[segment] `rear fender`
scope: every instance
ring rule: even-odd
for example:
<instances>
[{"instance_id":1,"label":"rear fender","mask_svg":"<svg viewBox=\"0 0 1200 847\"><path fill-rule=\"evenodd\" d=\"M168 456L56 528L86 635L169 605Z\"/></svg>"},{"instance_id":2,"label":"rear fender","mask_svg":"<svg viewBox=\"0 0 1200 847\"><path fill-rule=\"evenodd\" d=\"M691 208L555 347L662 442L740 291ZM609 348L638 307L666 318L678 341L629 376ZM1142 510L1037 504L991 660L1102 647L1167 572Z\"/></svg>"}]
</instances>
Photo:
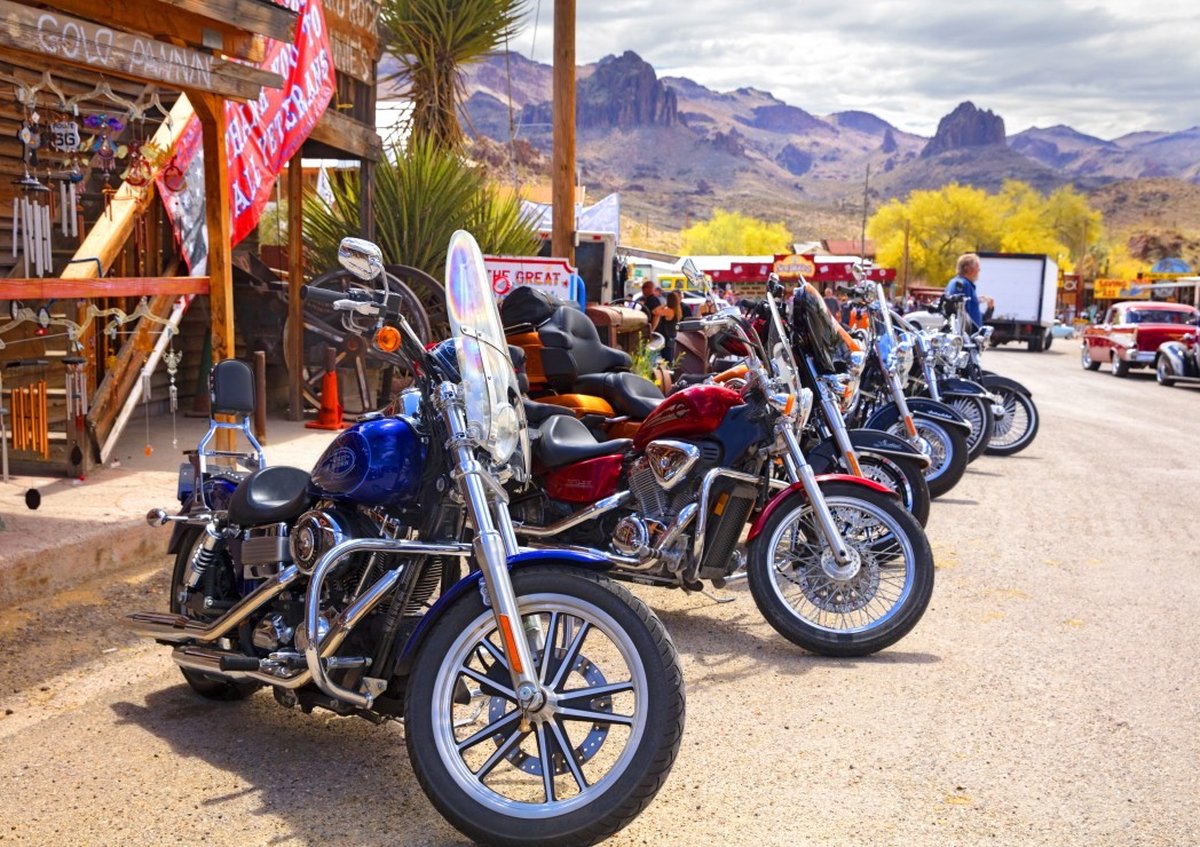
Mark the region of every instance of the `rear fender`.
<instances>
[{"instance_id":1,"label":"rear fender","mask_svg":"<svg viewBox=\"0 0 1200 847\"><path fill-rule=\"evenodd\" d=\"M1030 390L1020 383L1014 380L998 375L985 372L979 382L985 387L989 389L995 387L1008 389L1027 396L1032 396Z\"/></svg>"},{"instance_id":2,"label":"rear fender","mask_svg":"<svg viewBox=\"0 0 1200 847\"><path fill-rule=\"evenodd\" d=\"M748 541L752 541L758 536L773 512L787 499L795 493L807 501L808 495L802 481L792 484L775 495L766 505L752 524L748 537ZM893 490L874 480L843 474L821 474L816 476L817 485L826 482L844 482L861 486L868 489L894 497L899 497Z\"/></svg>"},{"instance_id":3,"label":"rear fender","mask_svg":"<svg viewBox=\"0 0 1200 847\"><path fill-rule=\"evenodd\" d=\"M1171 341L1159 346L1157 353L1167 359L1174 373L1184 377L1190 375L1190 370L1187 366L1186 358L1187 346L1181 342Z\"/></svg>"},{"instance_id":4,"label":"rear fender","mask_svg":"<svg viewBox=\"0 0 1200 847\"><path fill-rule=\"evenodd\" d=\"M416 657L425 638L445 612L458 600L472 590L478 591L484 574L478 570L473 570L442 595L422 618L399 651L394 674L406 675ZM510 574L516 571L541 566L570 566L595 571L611 569L611 562L600 557L580 552L549 549L535 549L522 552L508 558L507 567Z\"/></svg>"}]
</instances>

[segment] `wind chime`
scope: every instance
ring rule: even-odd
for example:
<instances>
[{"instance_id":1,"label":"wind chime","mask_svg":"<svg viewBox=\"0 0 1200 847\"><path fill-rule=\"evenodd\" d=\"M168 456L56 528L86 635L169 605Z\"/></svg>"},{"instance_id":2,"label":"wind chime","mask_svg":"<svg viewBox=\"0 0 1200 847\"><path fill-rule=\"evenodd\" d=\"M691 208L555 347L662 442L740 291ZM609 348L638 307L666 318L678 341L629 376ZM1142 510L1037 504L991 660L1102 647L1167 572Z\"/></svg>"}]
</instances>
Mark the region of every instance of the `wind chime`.
<instances>
[{"instance_id":1,"label":"wind chime","mask_svg":"<svg viewBox=\"0 0 1200 847\"><path fill-rule=\"evenodd\" d=\"M61 157L62 170L51 177L59 183L59 203L61 232L64 237L78 238L78 210L79 188L84 176L80 157L82 145L78 122L69 114L64 113L51 123L51 149Z\"/></svg>"},{"instance_id":2,"label":"wind chime","mask_svg":"<svg viewBox=\"0 0 1200 847\"><path fill-rule=\"evenodd\" d=\"M21 451L31 451L40 454L44 460L49 458L49 431L47 409L47 385L44 376L28 385L18 386L11 389L13 440L13 449ZM38 360L38 364L45 365L44 361Z\"/></svg>"},{"instance_id":3,"label":"wind chime","mask_svg":"<svg viewBox=\"0 0 1200 847\"><path fill-rule=\"evenodd\" d=\"M50 190L30 170L39 167L38 151L42 144L41 116L34 105L27 105L27 112L17 135L22 144L23 176L13 181L21 193L13 199L12 243L13 257L17 256L18 243L22 248L24 276L29 278L31 269L40 277L52 270L51 240Z\"/></svg>"}]
</instances>

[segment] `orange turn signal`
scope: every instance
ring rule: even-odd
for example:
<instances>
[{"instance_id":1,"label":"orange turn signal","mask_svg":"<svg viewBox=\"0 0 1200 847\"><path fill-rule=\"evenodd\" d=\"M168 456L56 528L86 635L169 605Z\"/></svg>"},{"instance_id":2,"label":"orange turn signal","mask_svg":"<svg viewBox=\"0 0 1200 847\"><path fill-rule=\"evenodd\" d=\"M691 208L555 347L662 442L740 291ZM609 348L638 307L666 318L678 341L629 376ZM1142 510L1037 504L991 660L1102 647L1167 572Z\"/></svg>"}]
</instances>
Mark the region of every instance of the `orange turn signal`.
<instances>
[{"instance_id":1,"label":"orange turn signal","mask_svg":"<svg viewBox=\"0 0 1200 847\"><path fill-rule=\"evenodd\" d=\"M375 346L380 350L387 353L391 353L396 351L400 348L402 339L400 333L396 328L389 326L385 326L376 331L374 342Z\"/></svg>"}]
</instances>

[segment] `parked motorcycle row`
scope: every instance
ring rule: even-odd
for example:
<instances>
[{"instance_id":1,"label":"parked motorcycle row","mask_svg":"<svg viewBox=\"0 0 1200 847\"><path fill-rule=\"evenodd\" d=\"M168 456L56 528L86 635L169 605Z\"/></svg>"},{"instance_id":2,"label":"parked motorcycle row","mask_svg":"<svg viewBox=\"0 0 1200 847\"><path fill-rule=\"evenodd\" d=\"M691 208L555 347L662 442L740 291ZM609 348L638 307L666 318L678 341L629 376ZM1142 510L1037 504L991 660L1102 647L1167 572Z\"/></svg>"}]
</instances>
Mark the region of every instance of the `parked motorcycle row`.
<instances>
[{"instance_id":1,"label":"parked motorcycle row","mask_svg":"<svg viewBox=\"0 0 1200 847\"><path fill-rule=\"evenodd\" d=\"M697 360L669 396L629 370L629 355L601 343L595 327L576 307L544 298L512 295L498 310L476 241L460 231L448 247L446 291L451 338L425 348L406 321L394 294L374 285L383 268L379 248L358 239L343 240L339 260L363 284L346 291L305 289L326 308L375 325L374 354L412 375L412 386L332 440L312 471L266 464L248 425L254 394L249 368L233 359L212 369L212 424L181 477L178 512L152 511L151 524L172 524L170 612L131 615L130 628L169 646L189 685L206 698L239 699L266 685L283 706L403 722L410 760L421 787L441 814L468 837L485 844L592 844L623 828L649 804L673 765L684 729L684 685L675 646L655 614L620 582L699 592L744 579L761 614L785 639L822 656L863 656L895 644L917 624L932 596L935 563L923 528L933 499L951 489L973 456L1022 450L1037 433L1036 409L1022 386L980 370L984 335L965 336L955 313L940 332L920 332L889 311L881 288L861 283L849 293L871 318L852 333L839 326L811 285L788 292L773 280L761 305L748 315L713 298L711 313L678 324ZM220 429L236 429L252 448L244 453L213 448Z\"/></svg>"}]
</instances>

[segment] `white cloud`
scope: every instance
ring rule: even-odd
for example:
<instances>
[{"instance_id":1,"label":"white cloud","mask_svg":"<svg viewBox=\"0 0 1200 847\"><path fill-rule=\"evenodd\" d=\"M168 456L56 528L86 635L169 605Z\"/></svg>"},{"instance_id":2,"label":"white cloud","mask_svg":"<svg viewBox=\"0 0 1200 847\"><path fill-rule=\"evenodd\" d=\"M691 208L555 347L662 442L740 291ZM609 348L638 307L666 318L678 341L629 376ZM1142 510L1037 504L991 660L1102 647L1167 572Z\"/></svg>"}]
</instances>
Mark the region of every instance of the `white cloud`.
<instances>
[{"instance_id":1,"label":"white cloud","mask_svg":"<svg viewBox=\"0 0 1200 847\"><path fill-rule=\"evenodd\" d=\"M939 119L965 99L1002 116L1010 134L1035 125L1065 124L1105 139L1146 129L1176 131L1200 124L1200 48L1200 17L1193 2L1172 0L976 0L964 5L943 0L836 0L749 5L743 0L615 0L578 5L575 46L580 64L633 49L663 76L686 76L710 88L725 90L748 86L769 91L782 100L816 114L853 109L872 112L905 130L931 136ZM530 14L512 48L543 63L552 61L553 0L531 0Z\"/></svg>"}]
</instances>

